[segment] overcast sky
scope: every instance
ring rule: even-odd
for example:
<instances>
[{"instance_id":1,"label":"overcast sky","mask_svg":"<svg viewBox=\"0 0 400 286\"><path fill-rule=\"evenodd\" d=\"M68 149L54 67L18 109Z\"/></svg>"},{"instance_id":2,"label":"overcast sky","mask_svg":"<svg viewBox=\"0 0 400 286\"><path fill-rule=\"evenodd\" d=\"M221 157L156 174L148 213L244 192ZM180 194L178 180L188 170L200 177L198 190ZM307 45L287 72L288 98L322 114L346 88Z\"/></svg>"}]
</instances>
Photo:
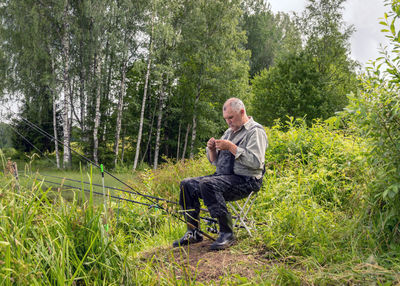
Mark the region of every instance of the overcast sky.
<instances>
[{"instance_id":1,"label":"overcast sky","mask_svg":"<svg viewBox=\"0 0 400 286\"><path fill-rule=\"evenodd\" d=\"M379 23L379 18L383 18L384 12L388 12L388 8L384 6L384 0L347 0L344 12L344 21L348 24L354 25L356 30L351 39L351 55L354 59L359 61L363 66L370 60L375 60L379 55L379 45L387 43L386 39L380 31L382 27ZM276 12L280 11L288 13L295 12L299 14L304 10L307 2L306 0L266 0L270 3L272 11Z\"/></svg>"}]
</instances>

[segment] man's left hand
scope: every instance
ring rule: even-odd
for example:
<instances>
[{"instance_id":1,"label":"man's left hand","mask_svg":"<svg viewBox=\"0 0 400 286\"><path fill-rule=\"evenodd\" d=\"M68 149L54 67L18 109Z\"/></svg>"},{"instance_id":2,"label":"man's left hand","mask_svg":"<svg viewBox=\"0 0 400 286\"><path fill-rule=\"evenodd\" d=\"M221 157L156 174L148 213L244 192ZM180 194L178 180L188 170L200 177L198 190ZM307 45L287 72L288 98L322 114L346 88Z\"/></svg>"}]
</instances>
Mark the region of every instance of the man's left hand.
<instances>
[{"instance_id":1,"label":"man's left hand","mask_svg":"<svg viewBox=\"0 0 400 286\"><path fill-rule=\"evenodd\" d=\"M215 140L216 148L220 150L228 150L233 154L235 155L236 153L237 146L235 144L228 140Z\"/></svg>"}]
</instances>

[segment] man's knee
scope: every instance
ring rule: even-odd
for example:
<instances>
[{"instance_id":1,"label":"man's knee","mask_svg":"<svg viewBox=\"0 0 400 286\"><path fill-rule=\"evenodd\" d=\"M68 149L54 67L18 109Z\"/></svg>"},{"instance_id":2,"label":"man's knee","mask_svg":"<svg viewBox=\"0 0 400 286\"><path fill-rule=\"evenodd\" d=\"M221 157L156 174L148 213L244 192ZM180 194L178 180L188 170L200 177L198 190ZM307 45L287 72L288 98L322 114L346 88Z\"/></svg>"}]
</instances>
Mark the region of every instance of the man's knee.
<instances>
[{"instance_id":1,"label":"man's knee","mask_svg":"<svg viewBox=\"0 0 400 286\"><path fill-rule=\"evenodd\" d=\"M183 179L180 183L180 189L181 191L186 189L190 181L190 178L187 178Z\"/></svg>"},{"instance_id":2,"label":"man's knee","mask_svg":"<svg viewBox=\"0 0 400 286\"><path fill-rule=\"evenodd\" d=\"M198 205L199 195L197 178L184 178L180 183L180 197L179 204L184 208L189 205L192 206L196 206Z\"/></svg>"},{"instance_id":3,"label":"man's knee","mask_svg":"<svg viewBox=\"0 0 400 286\"><path fill-rule=\"evenodd\" d=\"M199 188L201 192L206 191L213 191L217 185L217 183L212 177L210 178L203 178L199 183Z\"/></svg>"}]
</instances>

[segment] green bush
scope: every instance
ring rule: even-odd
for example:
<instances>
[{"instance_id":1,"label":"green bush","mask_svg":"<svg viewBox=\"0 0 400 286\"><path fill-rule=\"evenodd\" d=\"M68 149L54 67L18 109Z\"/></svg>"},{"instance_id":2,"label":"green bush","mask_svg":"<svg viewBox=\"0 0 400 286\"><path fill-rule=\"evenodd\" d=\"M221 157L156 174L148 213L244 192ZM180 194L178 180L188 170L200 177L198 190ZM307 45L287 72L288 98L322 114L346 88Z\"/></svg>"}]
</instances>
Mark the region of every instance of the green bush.
<instances>
[{"instance_id":1,"label":"green bush","mask_svg":"<svg viewBox=\"0 0 400 286\"><path fill-rule=\"evenodd\" d=\"M9 158L9 157L13 159L17 159L19 154L19 153L15 148L9 147L8 148L4 148L0 149L0 150L3 154L5 158Z\"/></svg>"},{"instance_id":2,"label":"green bush","mask_svg":"<svg viewBox=\"0 0 400 286\"><path fill-rule=\"evenodd\" d=\"M347 135L345 131L336 128L339 119L333 117L326 122L316 122L309 128L304 121L290 119L285 125L280 123L268 130L268 134L270 145L266 154L267 170L263 188L260 194L261 198L259 203L254 211L259 221L263 221L267 225L262 234L262 239L267 247L280 255L293 255L312 256L320 263L336 261L343 259L343 255L335 250L339 243L345 249L347 242L345 238L353 234L358 215L363 207L365 184L366 177L364 172L368 167L363 159L363 154L365 149L364 142L356 137Z\"/></svg>"},{"instance_id":3,"label":"green bush","mask_svg":"<svg viewBox=\"0 0 400 286\"><path fill-rule=\"evenodd\" d=\"M385 28L382 30L390 40L390 47L383 50L383 56L369 68L369 73L362 78L361 86L358 93L349 95L350 104L343 113L351 122L352 126L364 139L370 146L369 153L365 155L372 169L375 180L371 180L369 186L369 207L365 215L380 245L395 247L400 240L400 230L399 226L400 216L400 88L399 50L400 46L400 32L395 24L400 18L400 4L398 0L391 1L387 1L391 9L390 13L385 13L384 20L380 22ZM380 67L387 68L382 72ZM379 61L384 62L384 66Z\"/></svg>"}]
</instances>

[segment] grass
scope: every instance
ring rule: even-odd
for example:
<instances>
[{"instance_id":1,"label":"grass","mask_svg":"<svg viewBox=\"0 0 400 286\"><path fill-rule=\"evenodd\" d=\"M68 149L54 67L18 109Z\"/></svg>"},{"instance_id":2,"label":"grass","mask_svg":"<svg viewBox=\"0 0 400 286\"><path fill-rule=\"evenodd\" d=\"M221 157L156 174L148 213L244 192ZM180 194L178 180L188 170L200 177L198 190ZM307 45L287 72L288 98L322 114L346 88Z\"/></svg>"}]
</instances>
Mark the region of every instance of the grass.
<instances>
[{"instance_id":1,"label":"grass","mask_svg":"<svg viewBox=\"0 0 400 286\"><path fill-rule=\"evenodd\" d=\"M253 265L254 275L247 277L228 269L218 279L204 280L201 276L201 264L190 267L177 261L170 251L170 242L184 234L185 228L176 218L160 210L149 208L123 201L109 200L104 209L102 197L92 200L93 192L82 199L81 184L76 182L77 189L66 196L64 190L48 188L42 180L44 174L90 181L102 184L99 171L73 171L63 172L41 168L38 172L30 165L25 177L20 179L20 188L13 177L0 174L0 284L11 285L51 284L84 285L200 285L204 284L257 285L333 285L341 284L360 285L370 284L389 285L400 283L399 247L384 251L373 230L368 223L368 185L374 174L367 162L368 146L359 138L333 127L328 123L316 123L309 128L300 121L290 121L267 130L270 145L266 155L267 169L263 187L252 210L252 214L259 224L253 238L244 231L238 233L238 242L231 250L231 254L245 254L256 257L260 264ZM177 201L179 190L179 181L185 177L205 175L214 171L203 154L199 154L196 159L182 162L166 162L158 171L146 170L133 174L129 172L117 175L141 192ZM112 180L106 177L106 185L116 186ZM162 255L149 255L156 250L164 251ZM172 210L177 206L164 204ZM90 190L97 190L93 185L88 185Z\"/></svg>"}]
</instances>

